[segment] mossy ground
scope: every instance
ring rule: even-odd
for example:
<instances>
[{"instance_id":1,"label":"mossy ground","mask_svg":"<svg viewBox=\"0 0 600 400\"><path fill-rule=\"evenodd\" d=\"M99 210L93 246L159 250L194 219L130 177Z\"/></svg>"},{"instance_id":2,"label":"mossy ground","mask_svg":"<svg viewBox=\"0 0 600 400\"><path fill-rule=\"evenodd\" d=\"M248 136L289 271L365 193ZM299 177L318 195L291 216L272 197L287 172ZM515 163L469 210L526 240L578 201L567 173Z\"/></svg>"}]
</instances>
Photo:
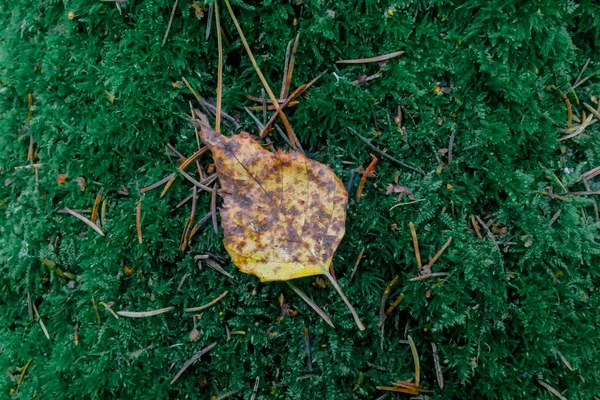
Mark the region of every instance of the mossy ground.
<instances>
[{"instance_id":1,"label":"mossy ground","mask_svg":"<svg viewBox=\"0 0 600 400\"><path fill-rule=\"evenodd\" d=\"M209 268L199 270L192 256L208 252L226 254L209 224L193 239L191 252L177 250L190 205L172 210L189 192L189 185L179 178L163 199L156 190L141 195L139 190L174 171L174 162L164 152L169 143L188 156L197 148L193 130L185 115L194 99L181 80L184 76L204 98L215 98L217 54L215 30L206 41L207 15L197 19L191 0L180 0L166 45L161 45L173 4L170 0L129 0L119 9L114 1L56 0L21 0L0 4L0 169L0 393L2 398L207 398L237 391L231 398L250 398L258 378L257 398L304 399L377 398L377 387L415 376L410 348L403 342L410 333L419 351L423 383L433 390L430 398L553 398L538 381L546 382L570 399L590 399L600 394L599 342L600 302L599 234L591 197L563 193L585 190L578 176L600 164L600 133L596 124L574 139L557 142L566 123L565 105L553 84L569 95L576 117L600 90L597 75L575 90L579 103L568 90L587 59L592 58L585 75L597 73L600 38L600 8L595 1L328 1L234 2L234 8L260 66L275 92L279 91L287 42L301 32L292 89L328 70L288 116L305 149L317 160L329 164L346 183L354 169L369 164L371 151L346 128L356 129L394 157L426 171L423 176L381 159L376 176L368 179L362 200L348 208L347 233L334 259L338 280L368 328L361 334L335 290L311 285L312 277L297 284L331 315L337 329L331 329L284 283L262 284L226 263L238 284ZM260 85L224 6L220 7L225 38L224 107L248 132L258 131L242 107L252 105L244 94L260 95ZM100 186L108 199L104 239L73 217L56 213L60 208L89 209ZM408 222L415 223L424 260L431 258L450 236L454 241L433 268L450 276L409 283L417 269ZM150 310L173 305L175 312L145 319L115 319L100 305L101 324L92 308L92 301L114 302L113 309ZM388 303L404 292L405 300L388 320L382 335L376 325L384 287L398 275ZM206 303L227 289L230 294L203 314L196 343L187 338L194 325L181 309ZM334 66L334 60L373 56L398 50L407 52L384 65ZM384 190L396 177L420 202L389 209L399 201ZM198 350L215 341L218 345L170 386L174 373ZM437 386L431 343L437 344L445 383L443 390ZM471 215L491 223L493 241L482 227L482 239L473 232ZM27 295L36 306L51 338L47 340L36 318L30 323ZM50 271L39 259L51 260L77 278L72 282ZM137 242L134 210L142 197L143 244ZM32 137L40 182L32 169L24 169ZM299 313L280 319L279 295ZM308 328L313 363L308 371L303 328ZM210 198L202 195L197 206L200 217L210 211ZM351 284L348 277L362 248L365 255ZM380 71L382 76L361 86L352 82ZM453 158L449 166L447 148L454 132ZM85 177L88 189L81 192L75 178ZM28 93L33 97L32 118L28 124ZM434 93L436 82L445 83L445 94ZM395 122L399 105L402 111L401 132ZM69 174L65 184L57 185L57 174ZM31 359L20 386L19 371ZM542 194L551 190L568 201ZM51 246L58 234L62 238L59 248ZM358 177L349 194L356 197ZM131 195L117 194L123 184ZM205 167L211 162L208 155L200 160ZM276 147L287 146L275 135ZM571 364L569 371L558 352Z\"/></svg>"}]
</instances>

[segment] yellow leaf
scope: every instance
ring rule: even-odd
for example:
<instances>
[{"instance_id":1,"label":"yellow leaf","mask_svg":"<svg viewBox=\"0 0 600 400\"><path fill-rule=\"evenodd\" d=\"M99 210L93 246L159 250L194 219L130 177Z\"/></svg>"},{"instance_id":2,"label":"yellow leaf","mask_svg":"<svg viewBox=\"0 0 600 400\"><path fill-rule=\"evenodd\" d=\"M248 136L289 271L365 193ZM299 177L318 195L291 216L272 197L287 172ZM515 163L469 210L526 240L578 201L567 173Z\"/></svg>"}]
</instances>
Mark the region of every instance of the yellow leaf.
<instances>
[{"instance_id":1,"label":"yellow leaf","mask_svg":"<svg viewBox=\"0 0 600 400\"><path fill-rule=\"evenodd\" d=\"M220 213L224 235L224 245L231 256L234 264L243 272L255 275L263 281L279 281L322 274L330 267L333 255L345 232L346 207L348 198L343 184L330 168L295 151L287 153L280 151L273 153L266 150L245 131L228 139L202 123L201 136L212 152L222 189L220 193L224 199Z\"/></svg>"}]
</instances>

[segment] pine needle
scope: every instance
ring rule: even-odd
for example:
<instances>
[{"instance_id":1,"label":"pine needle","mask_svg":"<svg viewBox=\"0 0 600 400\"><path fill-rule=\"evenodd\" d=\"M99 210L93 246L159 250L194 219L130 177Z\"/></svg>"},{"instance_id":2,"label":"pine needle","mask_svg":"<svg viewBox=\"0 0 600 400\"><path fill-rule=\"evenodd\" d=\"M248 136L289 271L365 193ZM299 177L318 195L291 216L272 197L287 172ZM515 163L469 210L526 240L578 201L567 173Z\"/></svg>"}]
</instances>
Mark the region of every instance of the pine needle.
<instances>
[{"instance_id":1,"label":"pine needle","mask_svg":"<svg viewBox=\"0 0 600 400\"><path fill-rule=\"evenodd\" d=\"M89 226L94 230L101 236L104 237L105 235L103 231L95 224L90 220L82 215L68 208L64 208L63 210L59 210L59 212L66 213L67 213L77 218Z\"/></svg>"},{"instance_id":2,"label":"pine needle","mask_svg":"<svg viewBox=\"0 0 600 400\"><path fill-rule=\"evenodd\" d=\"M92 303L95 313L97 319L97 323L100 324L102 323L100 315L94 296L92 296Z\"/></svg>"},{"instance_id":3,"label":"pine needle","mask_svg":"<svg viewBox=\"0 0 600 400\"><path fill-rule=\"evenodd\" d=\"M167 192L171 186L174 182L177 176L178 175L174 175L167 183L163 189L160 196L162 198Z\"/></svg>"},{"instance_id":4,"label":"pine needle","mask_svg":"<svg viewBox=\"0 0 600 400\"><path fill-rule=\"evenodd\" d=\"M141 226L141 214L142 206L142 202L141 198L138 202L136 209L136 226L138 241L141 245L143 241Z\"/></svg>"},{"instance_id":5,"label":"pine needle","mask_svg":"<svg viewBox=\"0 0 600 400\"><path fill-rule=\"evenodd\" d=\"M122 311L118 311L117 314L124 317L135 318L144 318L158 315L170 312L170 311L174 310L174 307L167 307L161 309L142 312Z\"/></svg>"},{"instance_id":6,"label":"pine needle","mask_svg":"<svg viewBox=\"0 0 600 400\"><path fill-rule=\"evenodd\" d=\"M448 273L440 272L438 273L428 273L422 274L416 277L410 278L409 281L418 281L426 279L433 277L440 277L447 276L450 274Z\"/></svg>"},{"instance_id":7,"label":"pine needle","mask_svg":"<svg viewBox=\"0 0 600 400\"><path fill-rule=\"evenodd\" d=\"M387 303L387 299L391 291L391 289L397 282L399 277L395 277L386 287L382 296L379 315L379 324L381 327L385 314L385 304Z\"/></svg>"},{"instance_id":8,"label":"pine needle","mask_svg":"<svg viewBox=\"0 0 600 400\"><path fill-rule=\"evenodd\" d=\"M217 205L216 207L217 199L217 183L215 183L212 190L211 197L211 203L212 223L214 232L218 235L219 234L219 230L217 218Z\"/></svg>"},{"instance_id":9,"label":"pine needle","mask_svg":"<svg viewBox=\"0 0 600 400\"><path fill-rule=\"evenodd\" d=\"M37 316L39 324L40 324L41 328L48 340L50 340L50 337L45 325L42 320L36 307L34 303L32 303L32 306L36 316Z\"/></svg>"},{"instance_id":10,"label":"pine needle","mask_svg":"<svg viewBox=\"0 0 600 400\"><path fill-rule=\"evenodd\" d=\"M420 253L418 240L414 224L410 221L409 225L411 232L414 250L418 266L419 271L423 270L422 269L422 265Z\"/></svg>"},{"instance_id":11,"label":"pine needle","mask_svg":"<svg viewBox=\"0 0 600 400\"><path fill-rule=\"evenodd\" d=\"M371 153L372 160L365 170L361 178L358 189L357 194L356 200L358 203L363 195L362 192L367 179L370 174L374 172L378 161L378 158L372 154Z\"/></svg>"},{"instance_id":12,"label":"pine needle","mask_svg":"<svg viewBox=\"0 0 600 400\"><path fill-rule=\"evenodd\" d=\"M175 0L169 20L167 28L165 34L163 38L161 47L163 47L165 44L170 31L174 16L177 7L178 1L179 0Z\"/></svg>"},{"instance_id":13,"label":"pine needle","mask_svg":"<svg viewBox=\"0 0 600 400\"><path fill-rule=\"evenodd\" d=\"M545 388L552 394L556 397L562 400L567 400L565 397L560 394L560 392L555 389L547 383L541 380L537 380L539 384Z\"/></svg>"},{"instance_id":14,"label":"pine needle","mask_svg":"<svg viewBox=\"0 0 600 400\"><path fill-rule=\"evenodd\" d=\"M290 59L289 60L289 64L288 69L285 75L285 89L283 98L288 97L289 89L290 91L291 81L295 64L295 58L297 51L299 40L300 33L298 33L295 39Z\"/></svg>"},{"instance_id":15,"label":"pine needle","mask_svg":"<svg viewBox=\"0 0 600 400\"><path fill-rule=\"evenodd\" d=\"M356 273L361 260L362 260L364 254L365 248L362 248L362 249L358 256L354 266L353 270L349 279L349 283L351 283Z\"/></svg>"},{"instance_id":16,"label":"pine needle","mask_svg":"<svg viewBox=\"0 0 600 400\"><path fill-rule=\"evenodd\" d=\"M435 368L438 386L439 386L442 391L444 387L444 381L443 374L441 366L438 352L437 347L435 343L431 343L432 350L433 354Z\"/></svg>"},{"instance_id":17,"label":"pine needle","mask_svg":"<svg viewBox=\"0 0 600 400\"><path fill-rule=\"evenodd\" d=\"M22 383L26 372L30 365L32 361L32 359L29 359L27 363L23 368L17 382L17 386L20 386Z\"/></svg>"},{"instance_id":18,"label":"pine needle","mask_svg":"<svg viewBox=\"0 0 600 400\"><path fill-rule=\"evenodd\" d=\"M435 263L441 256L449 246L453 239L454 238L450 237L439 251L435 255L429 262L425 267L424 270L431 270L432 267Z\"/></svg>"},{"instance_id":19,"label":"pine needle","mask_svg":"<svg viewBox=\"0 0 600 400\"><path fill-rule=\"evenodd\" d=\"M401 393L418 395L420 393L419 392L413 389L409 389L397 387L389 386L377 386L376 388L379 390L396 392Z\"/></svg>"},{"instance_id":20,"label":"pine needle","mask_svg":"<svg viewBox=\"0 0 600 400\"><path fill-rule=\"evenodd\" d=\"M119 319L119 317L114 311L111 306L110 306L104 302L100 302L97 304L101 305L108 311L117 319Z\"/></svg>"},{"instance_id":21,"label":"pine needle","mask_svg":"<svg viewBox=\"0 0 600 400\"><path fill-rule=\"evenodd\" d=\"M101 201L104 189L103 186L96 195L92 210L91 218L90 220L95 224L97 220L98 212L98 208Z\"/></svg>"},{"instance_id":22,"label":"pine needle","mask_svg":"<svg viewBox=\"0 0 600 400\"><path fill-rule=\"evenodd\" d=\"M219 9L217 0L214 0L214 9L217 32L218 46L218 65L217 88L217 100L215 118L215 131L220 134L221 121L222 99L222 85L223 63L223 54L222 37L220 21Z\"/></svg>"},{"instance_id":23,"label":"pine needle","mask_svg":"<svg viewBox=\"0 0 600 400\"><path fill-rule=\"evenodd\" d=\"M389 306L385 312L385 314L379 323L378 327L381 327L387 318L398 306L403 300L405 295L401 294L400 295L390 306Z\"/></svg>"},{"instance_id":24,"label":"pine needle","mask_svg":"<svg viewBox=\"0 0 600 400\"><path fill-rule=\"evenodd\" d=\"M415 386L418 387L420 386L420 363L416 347L414 342L411 336L409 334L407 337L410 346L414 361L415 367Z\"/></svg>"},{"instance_id":25,"label":"pine needle","mask_svg":"<svg viewBox=\"0 0 600 400\"><path fill-rule=\"evenodd\" d=\"M367 63L380 62L388 60L396 57L402 55L405 51L397 51L392 53L368 58L359 59L345 60L341 60L335 62L338 64L360 64Z\"/></svg>"},{"instance_id":26,"label":"pine needle","mask_svg":"<svg viewBox=\"0 0 600 400\"><path fill-rule=\"evenodd\" d=\"M213 300L206 304L198 307L188 308L184 309L184 312L191 313L199 312L212 306L219 302L222 299L228 294L228 291L226 291Z\"/></svg>"},{"instance_id":27,"label":"pine needle","mask_svg":"<svg viewBox=\"0 0 600 400\"><path fill-rule=\"evenodd\" d=\"M178 371L170 383L171 385L176 382L179 377L184 373L187 368L191 366L194 362L201 358L201 356L207 353L213 349L217 344L216 342L215 342L204 348L198 352L184 364L182 368Z\"/></svg>"},{"instance_id":28,"label":"pine needle","mask_svg":"<svg viewBox=\"0 0 600 400\"><path fill-rule=\"evenodd\" d=\"M173 173L167 176L159 181L155 183L141 189L140 190L141 194L152 190L157 188L173 179L176 175L177 174Z\"/></svg>"},{"instance_id":29,"label":"pine needle","mask_svg":"<svg viewBox=\"0 0 600 400\"><path fill-rule=\"evenodd\" d=\"M318 306L303 292L299 288L289 281L285 281L298 295L330 326L335 329L335 327L328 315Z\"/></svg>"}]
</instances>

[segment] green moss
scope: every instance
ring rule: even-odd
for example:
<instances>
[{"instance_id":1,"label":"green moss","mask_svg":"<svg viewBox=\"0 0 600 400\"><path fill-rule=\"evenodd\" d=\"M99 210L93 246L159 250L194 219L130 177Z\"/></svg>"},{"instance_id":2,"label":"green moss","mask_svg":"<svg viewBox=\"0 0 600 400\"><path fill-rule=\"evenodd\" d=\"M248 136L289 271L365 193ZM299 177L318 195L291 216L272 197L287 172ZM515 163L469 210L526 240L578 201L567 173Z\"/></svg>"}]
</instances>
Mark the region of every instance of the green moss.
<instances>
[{"instance_id":1,"label":"green moss","mask_svg":"<svg viewBox=\"0 0 600 400\"><path fill-rule=\"evenodd\" d=\"M566 397L588 399L599 393L599 234L591 197L568 196L569 203L540 194L542 190L564 195L553 173L570 192L585 190L577 178L600 163L600 142L597 124L577 138L557 143L566 122L564 105L553 84L567 92L588 57L592 57L585 76L597 73L600 35L600 8L594 1L437 1L257 2L233 5L255 55L274 92L279 93L286 44L301 32L292 89L329 70L288 117L306 150L347 181L353 169L370 163L370 150L346 128L354 128L393 156L426 171L425 177L381 159L375 178L368 179L362 200L348 209L347 234L334 259L339 282L369 329L360 333L335 290L311 286L312 279L302 279L297 284L331 315L337 329L331 329L283 283L259 284L256 278L238 273L230 263L223 268L236 276L236 285L210 268L198 269L192 255L208 252L225 255L220 238L207 226L194 238L192 253L177 250L190 205L173 210L190 188L179 178L163 199L156 190L140 195L139 190L174 171L174 160L164 153L167 143L189 156L198 147L185 115L194 99L181 80L184 76L206 99L215 97L217 56L215 31L205 40L207 16L197 19L190 0L180 0L166 46L160 47L173 3L166 0L130 0L119 10L114 2L20 0L0 5L0 169L0 370L0 394L14 398L208 398L239 389L232 398L250 398L256 378L260 377L257 398L304 399L377 398L376 386L414 377L411 351L402 340L410 333L421 357L422 382L434 391L431 398L553 398L537 381L547 382ZM259 95L261 87L224 6L221 20L225 35L224 107L247 131L257 131L242 107L251 105L245 94ZM408 222L416 225L425 262L452 236L454 240L433 270L450 273L449 278L408 282L417 273ZM62 208L89 209L102 186L108 203L104 239L74 218L55 212ZM101 323L97 322L91 297L120 309L149 310L175 305L175 312L147 319L115 319L100 305ZM404 292L405 300L387 322L382 336L376 326L383 288L396 276L400 278L388 301ZM194 321L181 310L209 302L227 289L229 294L198 321L199 341L189 342ZM334 66L334 60L373 56L405 49L406 53L384 65ZM395 176L422 201L394 208L397 198L384 192ZM198 349L216 341L219 345L170 385L173 375ZM480 239L472 232L471 214L507 232ZM430 342L438 345L445 382L443 391L437 386ZM582 102L600 94L596 75L575 91ZM48 330L50 342L37 322L28 320L28 292ZM26 165L30 136L34 140L39 183L32 169L14 169ZM135 211L138 200L143 198L143 244L136 240ZM40 257L77 276L72 284L43 265ZM309 379L302 328L309 328L313 363ZM280 320L279 294L300 313ZM455 132L453 162L439 173L435 168L446 162L450 133ZM362 247L366 254L352 283L348 279ZM200 196L198 215L210 212L210 196ZM354 80L381 71L381 77L359 87ZM34 95L33 118L27 127L27 94ZM17 391L18 370L33 359ZM400 104L404 133L393 123ZM442 82L449 94L434 94L435 82ZM74 179L85 177L88 188L82 193ZM57 174L68 174L67 184L57 186ZM570 96L576 116L584 108ZM573 368L570 372L555 351L560 351ZM349 196L355 197L359 179L355 179ZM62 239L59 248L51 246L57 233ZM78 325L79 345L74 344L74 326ZM117 194L123 184L131 195ZM189 274L180 291L176 289L185 274ZM227 335L227 331L245 331L245 335ZM205 167L211 162L208 155L200 160ZM365 379L354 391L361 372ZM276 146L287 147L274 135ZM128 276L123 267L136 267Z\"/></svg>"}]
</instances>

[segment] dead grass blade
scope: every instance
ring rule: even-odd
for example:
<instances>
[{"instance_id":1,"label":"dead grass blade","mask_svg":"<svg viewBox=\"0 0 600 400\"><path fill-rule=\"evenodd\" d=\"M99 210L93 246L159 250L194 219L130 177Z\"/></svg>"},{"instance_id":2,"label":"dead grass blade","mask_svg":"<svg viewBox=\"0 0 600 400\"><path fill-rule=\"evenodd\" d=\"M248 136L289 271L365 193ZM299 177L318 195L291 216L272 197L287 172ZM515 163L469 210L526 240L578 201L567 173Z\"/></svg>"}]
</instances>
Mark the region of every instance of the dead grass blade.
<instances>
[{"instance_id":1,"label":"dead grass blade","mask_svg":"<svg viewBox=\"0 0 600 400\"><path fill-rule=\"evenodd\" d=\"M289 281L285 281L298 295L330 326L335 329L335 327L328 315L318 306L303 292L299 288Z\"/></svg>"},{"instance_id":2,"label":"dead grass blade","mask_svg":"<svg viewBox=\"0 0 600 400\"><path fill-rule=\"evenodd\" d=\"M338 64L360 64L367 63L380 62L388 60L404 54L404 51L397 51L392 53L368 58L359 59L345 60L341 60L335 62Z\"/></svg>"},{"instance_id":3,"label":"dead grass blade","mask_svg":"<svg viewBox=\"0 0 600 400\"><path fill-rule=\"evenodd\" d=\"M94 230L101 236L104 237L105 235L103 231L95 224L90 220L82 215L68 208L64 208L63 210L59 210L59 212L66 213L67 213L77 218L86 224Z\"/></svg>"},{"instance_id":4,"label":"dead grass blade","mask_svg":"<svg viewBox=\"0 0 600 400\"><path fill-rule=\"evenodd\" d=\"M172 385L183 373L189 367L196 361L201 358L201 356L207 353L213 349L217 344L217 342L215 342L204 348L198 352L184 364L182 368L178 371L170 383Z\"/></svg>"},{"instance_id":5,"label":"dead grass blade","mask_svg":"<svg viewBox=\"0 0 600 400\"><path fill-rule=\"evenodd\" d=\"M213 300L206 304L198 307L188 308L184 309L184 312L191 313L193 313L201 311L210 307L214 305L224 298L228 293L228 291L226 291Z\"/></svg>"},{"instance_id":6,"label":"dead grass blade","mask_svg":"<svg viewBox=\"0 0 600 400\"><path fill-rule=\"evenodd\" d=\"M121 311L117 311L117 314L124 317L135 318L144 318L158 315L170 312L170 311L174 310L174 307L170 306L172 307L168 307L156 310L147 311L143 312Z\"/></svg>"}]
</instances>

